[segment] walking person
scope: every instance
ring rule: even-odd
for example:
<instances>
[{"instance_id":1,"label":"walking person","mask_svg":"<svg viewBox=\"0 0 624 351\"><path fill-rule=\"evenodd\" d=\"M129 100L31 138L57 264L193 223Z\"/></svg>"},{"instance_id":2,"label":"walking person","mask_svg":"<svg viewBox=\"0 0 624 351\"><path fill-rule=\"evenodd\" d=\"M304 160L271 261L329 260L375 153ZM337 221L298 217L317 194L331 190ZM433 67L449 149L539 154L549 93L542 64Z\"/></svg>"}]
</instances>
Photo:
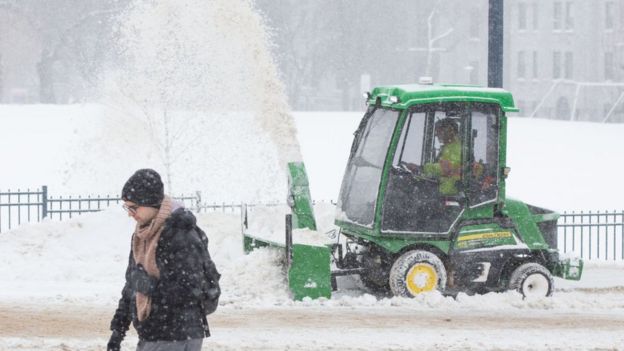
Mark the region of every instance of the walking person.
<instances>
[{"instance_id":1,"label":"walking person","mask_svg":"<svg viewBox=\"0 0 624 351\"><path fill-rule=\"evenodd\" d=\"M205 278L202 266L206 259L202 252L208 252L200 235L206 236L196 225L196 219L194 215L164 193L164 187L159 174L151 169L140 169L135 172L124 185L122 192L123 207L137 223L131 241L131 247L122 295L110 325L112 334L107 345L107 351L118 351L131 322L136 330L139 338L137 351L154 351L159 350L178 351L200 351L204 337L209 337L208 324L203 310L200 296Z\"/></svg>"}]
</instances>

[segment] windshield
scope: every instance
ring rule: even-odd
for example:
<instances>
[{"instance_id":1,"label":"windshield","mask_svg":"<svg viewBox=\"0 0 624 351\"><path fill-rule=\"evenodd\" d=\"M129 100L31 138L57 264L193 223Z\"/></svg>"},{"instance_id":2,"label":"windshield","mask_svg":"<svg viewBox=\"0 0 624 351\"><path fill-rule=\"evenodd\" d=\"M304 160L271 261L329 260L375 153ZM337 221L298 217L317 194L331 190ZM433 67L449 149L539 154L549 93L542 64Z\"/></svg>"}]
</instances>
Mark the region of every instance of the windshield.
<instances>
[{"instance_id":1,"label":"windshield","mask_svg":"<svg viewBox=\"0 0 624 351\"><path fill-rule=\"evenodd\" d=\"M388 149L399 115L399 111L370 106L356 134L351 154L343 182L338 207L343 212L337 218L366 226L372 227L376 202L384 164Z\"/></svg>"}]
</instances>

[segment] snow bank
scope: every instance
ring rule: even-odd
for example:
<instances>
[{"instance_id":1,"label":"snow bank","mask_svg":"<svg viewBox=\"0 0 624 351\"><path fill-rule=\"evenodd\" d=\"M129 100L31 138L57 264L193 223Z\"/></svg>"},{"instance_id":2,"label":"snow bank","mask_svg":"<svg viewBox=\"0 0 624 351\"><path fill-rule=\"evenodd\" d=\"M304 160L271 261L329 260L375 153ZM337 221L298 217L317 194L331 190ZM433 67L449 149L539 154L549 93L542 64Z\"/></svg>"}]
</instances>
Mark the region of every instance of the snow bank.
<instances>
[{"instance_id":1,"label":"snow bank","mask_svg":"<svg viewBox=\"0 0 624 351\"><path fill-rule=\"evenodd\" d=\"M128 260L131 235L134 229L134 221L128 218L123 209L115 207L99 213L88 214L63 222L45 221L37 224L27 225L0 235L0 279L6 288L0 290L0 299L4 301L36 299L51 303L78 302L110 305L116 303L124 283L124 275ZM280 263L282 253L271 250L260 250L248 256L243 254L239 215L220 213L198 214L198 223L206 232L210 240L209 248L214 260L223 276L223 293L221 304L236 304L242 301L254 305L271 304L288 299L285 280Z\"/></svg>"},{"instance_id":2,"label":"snow bank","mask_svg":"<svg viewBox=\"0 0 624 351\"><path fill-rule=\"evenodd\" d=\"M272 249L259 249L248 255L243 255L240 219L239 214L217 213L198 214L199 225L204 228L210 240L209 249L222 275L223 294L220 302L222 306L235 308L272 306L295 307L359 308L363 307L381 309L394 308L416 310L522 310L527 309L569 311L582 310L623 310L622 299L624 288L623 264L587 264L582 282L571 282L555 279L558 289L553 297L534 301L524 301L516 292L470 296L461 294L455 299L435 293L420 296L414 299L396 298L378 298L368 294L361 285L357 277L340 277L339 282L340 290L334 293L331 300L320 299L295 302L290 299L283 267L283 252ZM110 306L115 305L122 287L134 222L119 208L115 207L103 212L85 215L63 222L46 221L42 223L24 226L0 235L0 280L5 288L0 291L0 301L38 301L46 303L83 303ZM319 203L315 208L321 230L332 228L331 217L333 206Z\"/></svg>"},{"instance_id":3,"label":"snow bank","mask_svg":"<svg viewBox=\"0 0 624 351\"><path fill-rule=\"evenodd\" d=\"M248 226L247 233L252 236L284 246L285 244L285 215L291 213L290 207L283 205L276 205L256 206L248 211ZM329 233L337 228L333 225L335 211L335 206L329 203L319 203L314 206L314 212L317 223L317 230L315 231L308 229L293 229L293 243L310 245L315 246L321 246L329 244L336 240L330 238Z\"/></svg>"}]
</instances>

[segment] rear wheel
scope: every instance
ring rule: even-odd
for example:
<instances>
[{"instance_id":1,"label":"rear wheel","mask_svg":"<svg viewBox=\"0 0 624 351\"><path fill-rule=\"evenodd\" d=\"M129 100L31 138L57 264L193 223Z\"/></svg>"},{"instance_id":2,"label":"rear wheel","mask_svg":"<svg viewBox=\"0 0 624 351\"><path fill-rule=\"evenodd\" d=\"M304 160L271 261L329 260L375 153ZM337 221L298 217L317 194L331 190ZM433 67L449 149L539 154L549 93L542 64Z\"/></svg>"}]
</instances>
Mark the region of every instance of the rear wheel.
<instances>
[{"instance_id":1,"label":"rear wheel","mask_svg":"<svg viewBox=\"0 0 624 351\"><path fill-rule=\"evenodd\" d=\"M552 296L554 284L552 275L545 267L538 263L533 262L523 264L516 268L511 275L509 282L509 289L518 291L522 294L524 298L536 298Z\"/></svg>"},{"instance_id":2,"label":"rear wheel","mask_svg":"<svg viewBox=\"0 0 624 351\"><path fill-rule=\"evenodd\" d=\"M419 294L438 290L443 291L446 286L447 274L443 263L438 256L430 252L422 250L413 250L405 253L398 258L394 263L390 271L390 288L394 296L413 297Z\"/></svg>"}]
</instances>

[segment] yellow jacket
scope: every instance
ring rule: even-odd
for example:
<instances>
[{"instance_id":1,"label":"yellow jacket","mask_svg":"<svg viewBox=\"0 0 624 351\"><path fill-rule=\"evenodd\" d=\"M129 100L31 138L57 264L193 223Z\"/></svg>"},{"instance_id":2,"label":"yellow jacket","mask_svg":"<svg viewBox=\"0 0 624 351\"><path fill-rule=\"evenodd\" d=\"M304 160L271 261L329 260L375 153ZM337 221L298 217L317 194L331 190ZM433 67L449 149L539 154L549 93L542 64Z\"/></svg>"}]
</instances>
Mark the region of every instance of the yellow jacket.
<instances>
[{"instance_id":1,"label":"yellow jacket","mask_svg":"<svg viewBox=\"0 0 624 351\"><path fill-rule=\"evenodd\" d=\"M459 191L456 184L461 178L461 145L460 140L456 140L446 145L443 145L438 158L438 162L425 164L423 170L425 176L439 179L439 188L440 194L448 196L457 195Z\"/></svg>"}]
</instances>

